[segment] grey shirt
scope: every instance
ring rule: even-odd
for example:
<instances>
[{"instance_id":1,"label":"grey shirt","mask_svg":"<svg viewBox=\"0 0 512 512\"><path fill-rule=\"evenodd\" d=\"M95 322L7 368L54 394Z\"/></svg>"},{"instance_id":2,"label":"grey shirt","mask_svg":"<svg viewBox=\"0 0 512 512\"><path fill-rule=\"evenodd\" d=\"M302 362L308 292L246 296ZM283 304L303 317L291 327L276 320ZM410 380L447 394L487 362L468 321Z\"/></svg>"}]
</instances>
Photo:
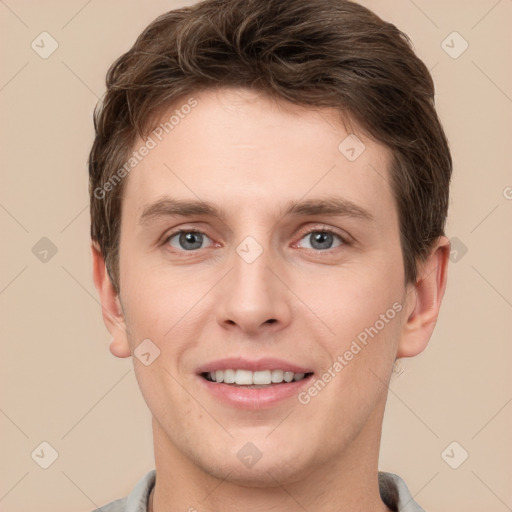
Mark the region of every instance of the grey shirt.
<instances>
[{"instance_id":1,"label":"grey shirt","mask_svg":"<svg viewBox=\"0 0 512 512\"><path fill-rule=\"evenodd\" d=\"M399 476L391 473L379 472L379 485L381 497L383 501L389 508L395 512L425 512L413 499L404 482ZM151 470L138 482L128 497L116 500L92 512L147 512L147 506L149 495L155 483L156 477L156 470Z\"/></svg>"}]
</instances>

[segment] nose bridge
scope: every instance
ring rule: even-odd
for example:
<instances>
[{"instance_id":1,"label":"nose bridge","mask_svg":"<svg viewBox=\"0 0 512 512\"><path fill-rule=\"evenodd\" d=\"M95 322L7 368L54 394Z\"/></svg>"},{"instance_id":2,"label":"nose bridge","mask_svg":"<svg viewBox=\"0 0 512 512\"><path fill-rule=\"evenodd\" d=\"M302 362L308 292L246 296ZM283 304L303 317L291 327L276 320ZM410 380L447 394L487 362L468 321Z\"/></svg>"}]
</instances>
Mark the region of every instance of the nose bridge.
<instances>
[{"instance_id":1,"label":"nose bridge","mask_svg":"<svg viewBox=\"0 0 512 512\"><path fill-rule=\"evenodd\" d=\"M270 290L273 286L270 277L272 274L268 268L271 257L268 247L264 247L257 242L253 237L248 237L237 246L232 257L233 272L231 283L231 296L238 299L245 308L254 308L268 302L271 294Z\"/></svg>"},{"instance_id":2,"label":"nose bridge","mask_svg":"<svg viewBox=\"0 0 512 512\"><path fill-rule=\"evenodd\" d=\"M283 325L288 323L291 317L286 291L270 268L275 262L268 243L261 244L252 236L248 236L240 242L233 252L230 262L231 271L223 287L217 310L218 320L222 325L237 325L241 330L255 332L264 325L275 324Z\"/></svg>"},{"instance_id":3,"label":"nose bridge","mask_svg":"<svg viewBox=\"0 0 512 512\"><path fill-rule=\"evenodd\" d=\"M248 252L241 256L237 251L233 258L233 278L232 285L234 294L238 294L241 298L244 297L249 298L262 294L268 294L272 284L269 280L269 274L271 275L268 269L269 261L269 256L268 251L264 251L253 260L243 258L253 256L251 248Z\"/></svg>"}]
</instances>

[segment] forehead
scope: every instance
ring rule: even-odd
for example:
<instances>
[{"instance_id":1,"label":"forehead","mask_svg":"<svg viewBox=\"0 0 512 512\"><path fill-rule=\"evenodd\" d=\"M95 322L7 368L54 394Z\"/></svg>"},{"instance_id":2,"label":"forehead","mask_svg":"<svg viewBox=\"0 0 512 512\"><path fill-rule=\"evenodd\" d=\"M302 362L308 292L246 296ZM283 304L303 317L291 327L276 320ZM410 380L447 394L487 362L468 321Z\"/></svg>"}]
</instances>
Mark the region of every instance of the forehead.
<instances>
[{"instance_id":1,"label":"forehead","mask_svg":"<svg viewBox=\"0 0 512 512\"><path fill-rule=\"evenodd\" d=\"M133 149L140 154L142 146L150 147L129 174L123 201L123 214L140 217L150 204L167 194L180 198L195 199L216 203L224 210L262 212L302 198L336 194L370 211L375 218L390 218L394 205L388 171L390 156L387 148L358 132L352 133L350 125L343 122L337 110L328 108L311 109L274 99L243 89L205 90L183 98L164 113L147 140L138 139Z\"/></svg>"}]
</instances>

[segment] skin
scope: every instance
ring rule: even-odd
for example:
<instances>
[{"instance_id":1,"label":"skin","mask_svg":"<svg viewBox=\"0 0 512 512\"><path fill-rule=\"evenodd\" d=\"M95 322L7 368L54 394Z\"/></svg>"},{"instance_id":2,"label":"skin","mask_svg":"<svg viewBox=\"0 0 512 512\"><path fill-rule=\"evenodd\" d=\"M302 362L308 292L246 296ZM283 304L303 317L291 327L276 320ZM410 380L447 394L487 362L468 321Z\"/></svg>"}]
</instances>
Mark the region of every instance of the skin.
<instances>
[{"instance_id":1,"label":"skin","mask_svg":"<svg viewBox=\"0 0 512 512\"><path fill-rule=\"evenodd\" d=\"M93 276L102 304L105 323L113 338L110 349L117 357L129 357L141 341L149 338L162 352L149 367L133 357L136 377L152 416L157 477L152 510L191 510L220 512L242 507L248 511L388 511L379 496L377 477L379 445L388 384L396 357L413 357L425 348L434 329L445 288L450 241L442 236L419 268L417 282L405 285L396 206L389 187L389 150L353 128L367 149L352 163L337 148L349 133L333 109L312 110L241 89L205 90L193 95L199 104L128 175L122 206L120 250L120 295L116 295L97 244L93 244ZM221 402L205 390L195 372L200 364L226 357L277 357L312 369L319 378L350 346L355 337L378 320L396 302L403 308L306 406L293 396L272 407L244 410ZM321 199L332 195L347 199L370 212L374 220L330 215L282 216L288 201ZM166 195L179 199L210 201L225 211L223 220L206 215L166 216L141 224L140 218L145 208ZM179 236L166 240L174 232L194 228L205 234L201 248L192 252L179 243ZM251 235L264 251L250 265L236 253L237 246ZM236 454L249 441L263 454L254 467L245 467ZM313 235L328 226L348 242L333 236L330 249L318 248Z\"/></svg>"}]
</instances>

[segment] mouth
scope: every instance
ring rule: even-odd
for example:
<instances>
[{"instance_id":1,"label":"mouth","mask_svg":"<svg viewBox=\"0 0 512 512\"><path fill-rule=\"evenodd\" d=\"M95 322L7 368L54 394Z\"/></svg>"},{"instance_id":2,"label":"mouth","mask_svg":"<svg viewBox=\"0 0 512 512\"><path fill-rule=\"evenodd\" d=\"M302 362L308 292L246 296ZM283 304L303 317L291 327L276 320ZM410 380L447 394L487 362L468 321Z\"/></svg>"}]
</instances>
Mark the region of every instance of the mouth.
<instances>
[{"instance_id":1,"label":"mouth","mask_svg":"<svg viewBox=\"0 0 512 512\"><path fill-rule=\"evenodd\" d=\"M310 372L295 372L278 369L254 371L241 369L225 369L223 370L217 370L209 372L202 372L200 375L206 380L213 383L224 384L235 387L242 387L248 389L262 389L295 382L299 382L309 378L314 373Z\"/></svg>"},{"instance_id":2,"label":"mouth","mask_svg":"<svg viewBox=\"0 0 512 512\"><path fill-rule=\"evenodd\" d=\"M296 365L282 359L270 358L255 360L236 358L227 358L205 364L196 370L197 377L202 384L201 387L213 398L228 406L238 409L246 409L259 410L276 407L291 400L296 399L301 390L310 384L315 373L309 368Z\"/></svg>"}]
</instances>

